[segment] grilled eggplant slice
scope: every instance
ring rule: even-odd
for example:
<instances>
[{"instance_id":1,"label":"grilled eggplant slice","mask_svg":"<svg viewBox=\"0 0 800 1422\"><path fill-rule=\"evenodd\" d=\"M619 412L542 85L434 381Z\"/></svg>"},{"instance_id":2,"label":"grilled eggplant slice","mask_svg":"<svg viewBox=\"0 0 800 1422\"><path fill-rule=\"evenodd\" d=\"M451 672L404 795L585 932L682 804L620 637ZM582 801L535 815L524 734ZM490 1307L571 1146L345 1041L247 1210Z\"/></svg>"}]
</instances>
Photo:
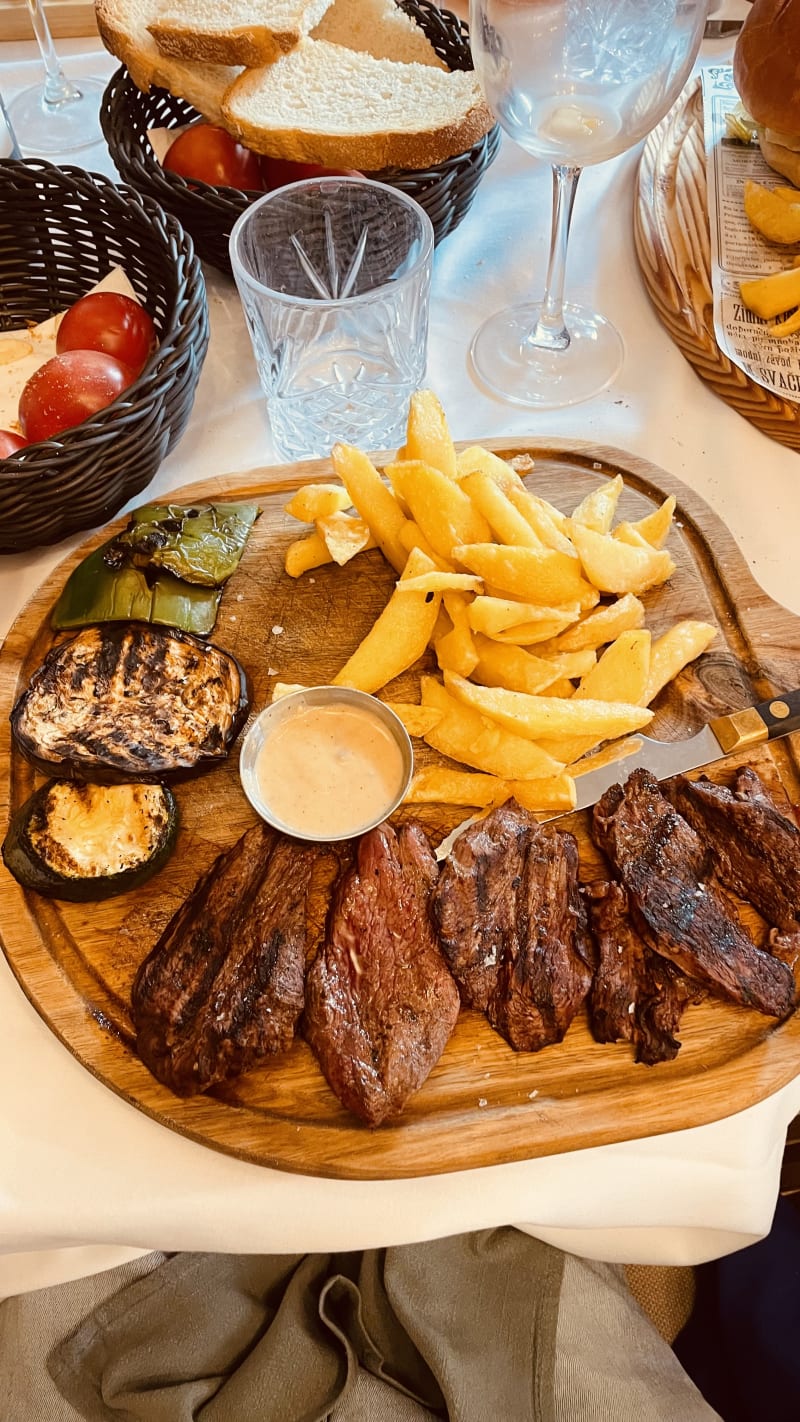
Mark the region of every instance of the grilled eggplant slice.
<instances>
[{"instance_id":1,"label":"grilled eggplant slice","mask_svg":"<svg viewBox=\"0 0 800 1422\"><path fill-rule=\"evenodd\" d=\"M248 714L248 695L245 673L235 658L218 647L182 631L141 623L112 623L86 629L51 650L12 709L12 732L22 754L45 775L101 783L132 781L154 782L209 769L225 759Z\"/></svg>"},{"instance_id":2,"label":"grilled eggplant slice","mask_svg":"<svg viewBox=\"0 0 800 1422\"><path fill-rule=\"evenodd\" d=\"M2 859L13 876L23 887L51 897L80 902L99 900L121 894L144 883L166 862L174 846L179 822L175 798L166 786L131 783L104 786L52 779L34 793L13 817L2 847Z\"/></svg>"}]
</instances>

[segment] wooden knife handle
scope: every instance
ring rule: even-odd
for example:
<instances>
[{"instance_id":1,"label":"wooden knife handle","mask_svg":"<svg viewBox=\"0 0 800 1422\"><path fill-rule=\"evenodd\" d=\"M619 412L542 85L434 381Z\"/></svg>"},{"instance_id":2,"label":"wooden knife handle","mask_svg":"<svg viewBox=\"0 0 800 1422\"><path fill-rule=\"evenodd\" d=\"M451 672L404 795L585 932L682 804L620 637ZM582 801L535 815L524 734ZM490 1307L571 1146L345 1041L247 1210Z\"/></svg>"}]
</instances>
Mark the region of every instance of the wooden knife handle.
<instances>
[{"instance_id":1,"label":"wooden knife handle","mask_svg":"<svg viewBox=\"0 0 800 1422\"><path fill-rule=\"evenodd\" d=\"M795 689L750 707L714 719L709 723L724 752L728 753L764 741L781 737L800 729L800 689Z\"/></svg>"}]
</instances>

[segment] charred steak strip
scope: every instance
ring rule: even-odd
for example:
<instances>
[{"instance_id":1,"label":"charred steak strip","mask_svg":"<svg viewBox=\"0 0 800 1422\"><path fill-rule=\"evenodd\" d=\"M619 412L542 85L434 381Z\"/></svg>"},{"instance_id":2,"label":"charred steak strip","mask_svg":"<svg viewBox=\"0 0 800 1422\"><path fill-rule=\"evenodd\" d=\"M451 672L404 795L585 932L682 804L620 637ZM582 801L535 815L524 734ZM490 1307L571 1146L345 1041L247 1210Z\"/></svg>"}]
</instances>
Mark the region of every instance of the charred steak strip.
<instances>
[{"instance_id":1,"label":"charred steak strip","mask_svg":"<svg viewBox=\"0 0 800 1422\"><path fill-rule=\"evenodd\" d=\"M438 869L425 835L417 825L408 824L397 831L384 824L359 839L356 864L344 873L333 896L325 942L308 975L304 1031L330 1086L342 1104L372 1127L398 1114L413 1093L420 1088L439 1059L456 1022L459 1009L459 994L437 945L429 916L430 889Z\"/></svg>"},{"instance_id":2,"label":"charred steak strip","mask_svg":"<svg viewBox=\"0 0 800 1422\"><path fill-rule=\"evenodd\" d=\"M758 949L739 921L732 904L713 880L712 862L697 834L668 802L651 773L641 769L634 771L623 786L611 786L595 807L592 824L595 841L606 854L628 892L634 923L650 946L685 972L729 1000L781 1018L792 1010L795 995L793 977L784 964Z\"/></svg>"},{"instance_id":3,"label":"charred steak strip","mask_svg":"<svg viewBox=\"0 0 800 1422\"><path fill-rule=\"evenodd\" d=\"M483 1008L492 1024L516 1050L535 1050L561 1039L589 989L592 973L592 953L577 876L578 858L575 837L540 824L511 800L459 836L441 873L431 904L443 951L468 1005Z\"/></svg>"},{"instance_id":4,"label":"charred steak strip","mask_svg":"<svg viewBox=\"0 0 800 1422\"><path fill-rule=\"evenodd\" d=\"M769 923L787 931L796 928L800 911L800 831L776 806L756 772L747 766L738 772L733 791L702 778L694 782L680 776L670 788L670 798L677 809L700 836L712 857L717 874L728 887L755 906Z\"/></svg>"},{"instance_id":5,"label":"charred steak strip","mask_svg":"<svg viewBox=\"0 0 800 1422\"><path fill-rule=\"evenodd\" d=\"M246 676L236 660L222 649L184 632L151 624L127 622L89 627L51 650L10 713L13 733L20 750L42 773L98 782L134 780L151 781L221 762L248 715Z\"/></svg>"},{"instance_id":6,"label":"charred steak strip","mask_svg":"<svg viewBox=\"0 0 800 1422\"><path fill-rule=\"evenodd\" d=\"M289 1049L303 1005L306 943L306 903L318 850L313 846L298 845L260 824L246 833L231 850L219 857L170 924L138 972L132 992L133 1019L137 1030L137 1051L155 1076L179 1095L191 1095L239 1075L267 1055Z\"/></svg>"},{"instance_id":7,"label":"charred steak strip","mask_svg":"<svg viewBox=\"0 0 800 1422\"><path fill-rule=\"evenodd\" d=\"M634 930L629 914L627 893L619 883L597 881L586 888L590 924L600 956L589 999L590 1022L593 1035L600 1042L632 1041L636 1061L649 1065L673 1059L681 1047L676 1035L682 1013L696 989L665 959L652 952Z\"/></svg>"}]
</instances>

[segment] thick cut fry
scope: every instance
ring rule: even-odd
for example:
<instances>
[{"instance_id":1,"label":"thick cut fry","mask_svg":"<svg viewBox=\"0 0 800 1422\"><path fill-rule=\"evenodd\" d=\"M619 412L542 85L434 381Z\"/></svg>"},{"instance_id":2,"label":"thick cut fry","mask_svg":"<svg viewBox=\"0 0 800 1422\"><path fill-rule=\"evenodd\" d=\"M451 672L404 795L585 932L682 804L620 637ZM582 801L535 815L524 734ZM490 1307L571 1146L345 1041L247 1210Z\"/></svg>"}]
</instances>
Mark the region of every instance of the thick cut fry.
<instances>
[{"instance_id":1,"label":"thick cut fry","mask_svg":"<svg viewBox=\"0 0 800 1422\"><path fill-rule=\"evenodd\" d=\"M524 808L534 813L546 813L551 814L566 813L575 808L577 797L574 779L570 774L563 773L557 776L537 780L508 782L509 794Z\"/></svg>"},{"instance_id":2,"label":"thick cut fry","mask_svg":"<svg viewBox=\"0 0 800 1422\"><path fill-rule=\"evenodd\" d=\"M645 629L625 631L608 646L599 660L583 677L575 693L576 698L626 702L631 705L644 704L647 690L650 665L651 633Z\"/></svg>"},{"instance_id":3,"label":"thick cut fry","mask_svg":"<svg viewBox=\"0 0 800 1422\"><path fill-rule=\"evenodd\" d=\"M333 560L340 566L344 565L360 552L368 548L374 548L376 543L368 524L360 517L350 515L341 511L317 520L316 531L322 538Z\"/></svg>"},{"instance_id":4,"label":"thick cut fry","mask_svg":"<svg viewBox=\"0 0 800 1422\"><path fill-rule=\"evenodd\" d=\"M509 690L478 686L450 672L444 674L445 689L459 701L522 736L536 740L573 734L594 735L597 741L638 730L649 724L653 713L640 706L591 700L562 699L550 696L532 696Z\"/></svg>"},{"instance_id":5,"label":"thick cut fry","mask_svg":"<svg viewBox=\"0 0 800 1422\"><path fill-rule=\"evenodd\" d=\"M507 490L511 487L525 489L517 471L507 462L494 453L478 445L469 447L457 455L457 477L459 481L474 473L480 473L488 477L501 489Z\"/></svg>"},{"instance_id":6,"label":"thick cut fry","mask_svg":"<svg viewBox=\"0 0 800 1422\"><path fill-rule=\"evenodd\" d=\"M615 764L620 763L640 750L643 743L642 738L638 736L632 736L610 742L600 750L591 755L586 755L568 767L570 775L576 779L582 775L611 763Z\"/></svg>"},{"instance_id":7,"label":"thick cut fry","mask_svg":"<svg viewBox=\"0 0 800 1422\"><path fill-rule=\"evenodd\" d=\"M338 443L332 448L331 459L334 470L347 490L352 504L369 526L377 544L398 573L402 573L407 557L407 551L400 541L400 532L406 520L392 492L384 483L375 467L365 453L352 446Z\"/></svg>"},{"instance_id":8,"label":"thick cut fry","mask_svg":"<svg viewBox=\"0 0 800 1422\"><path fill-rule=\"evenodd\" d=\"M405 703L386 701L385 704L399 717L409 735L423 737L438 724L444 713L432 707L426 707L412 703Z\"/></svg>"},{"instance_id":9,"label":"thick cut fry","mask_svg":"<svg viewBox=\"0 0 800 1422\"><path fill-rule=\"evenodd\" d=\"M510 796L509 782L496 776L472 771L461 771L442 766L427 766L416 770L405 798L405 803L440 803L482 808L501 803ZM442 713L430 709L431 714L441 717Z\"/></svg>"},{"instance_id":10,"label":"thick cut fry","mask_svg":"<svg viewBox=\"0 0 800 1422\"><path fill-rule=\"evenodd\" d=\"M561 617L557 618L549 618L517 625L495 634L486 634L502 645L522 647L536 647L537 654L542 643L551 642L558 632L568 625L568 619Z\"/></svg>"},{"instance_id":11,"label":"thick cut fry","mask_svg":"<svg viewBox=\"0 0 800 1422\"><path fill-rule=\"evenodd\" d=\"M421 679L421 697L423 705L431 705L445 712L442 720L425 738L428 744L442 754L487 773L511 780L527 780L544 778L562 773L563 766L533 742L501 727L493 720L452 698L441 684L428 676Z\"/></svg>"},{"instance_id":12,"label":"thick cut fry","mask_svg":"<svg viewBox=\"0 0 800 1422\"><path fill-rule=\"evenodd\" d=\"M574 696L575 686L573 681L566 677L560 677L547 688L547 696L555 698L568 698Z\"/></svg>"},{"instance_id":13,"label":"thick cut fry","mask_svg":"<svg viewBox=\"0 0 800 1422\"><path fill-rule=\"evenodd\" d=\"M402 545L409 554L414 548L418 548L429 557L434 566L449 571L454 570L451 563L437 555L417 524L411 519L407 519L400 531L399 538Z\"/></svg>"},{"instance_id":14,"label":"thick cut fry","mask_svg":"<svg viewBox=\"0 0 800 1422\"><path fill-rule=\"evenodd\" d=\"M425 651L432 634L439 612L441 595L436 593L402 593L395 589L386 607L348 661L333 679L333 684L347 686L369 692L375 692L411 666ZM424 555L415 551L408 556L407 567L409 576L413 576L427 560Z\"/></svg>"},{"instance_id":15,"label":"thick cut fry","mask_svg":"<svg viewBox=\"0 0 800 1422\"><path fill-rule=\"evenodd\" d=\"M434 647L440 668L446 668L468 677L477 663L478 655L468 618L469 598L463 593L446 592L444 596L444 607L451 624L450 630L434 638Z\"/></svg>"},{"instance_id":16,"label":"thick cut fry","mask_svg":"<svg viewBox=\"0 0 800 1422\"><path fill-rule=\"evenodd\" d=\"M475 680L486 686L500 686L534 695L544 690L556 680L562 673L556 662L549 662L516 646L504 646L480 634L474 639L479 658L472 674Z\"/></svg>"},{"instance_id":17,"label":"thick cut fry","mask_svg":"<svg viewBox=\"0 0 800 1422\"><path fill-rule=\"evenodd\" d=\"M800 330L800 307L784 320L772 324L768 327L769 335L780 338L795 334Z\"/></svg>"},{"instance_id":18,"label":"thick cut fry","mask_svg":"<svg viewBox=\"0 0 800 1422\"><path fill-rule=\"evenodd\" d=\"M675 496L669 495L660 506L651 513L634 522L625 522L618 524L614 531L614 536L621 536L621 530L626 529L635 530L653 547L658 549L662 547L671 529L676 503Z\"/></svg>"},{"instance_id":19,"label":"thick cut fry","mask_svg":"<svg viewBox=\"0 0 800 1422\"><path fill-rule=\"evenodd\" d=\"M431 390L418 390L412 394L408 414L405 445L398 451L397 460L421 461L432 466L451 479L455 479L457 473L456 454L444 411L436 395Z\"/></svg>"},{"instance_id":20,"label":"thick cut fry","mask_svg":"<svg viewBox=\"0 0 800 1422\"><path fill-rule=\"evenodd\" d=\"M664 550L628 545L608 535L598 533L578 524L571 524L570 532L586 576L601 592L621 594L628 593L637 594L666 581L676 569L669 554Z\"/></svg>"},{"instance_id":21,"label":"thick cut fry","mask_svg":"<svg viewBox=\"0 0 800 1422\"><path fill-rule=\"evenodd\" d=\"M661 689L688 664L704 652L716 636L716 628L705 622L688 619L677 623L659 638L654 640L651 647L649 676L644 702L649 705Z\"/></svg>"},{"instance_id":22,"label":"thick cut fry","mask_svg":"<svg viewBox=\"0 0 800 1422\"><path fill-rule=\"evenodd\" d=\"M566 533L566 517L548 502L533 494L524 487L508 486L505 491L509 499L530 525L544 546L564 553L568 556L577 557L576 553Z\"/></svg>"},{"instance_id":23,"label":"thick cut fry","mask_svg":"<svg viewBox=\"0 0 800 1422\"><path fill-rule=\"evenodd\" d=\"M303 522L312 523L347 509L351 506L351 499L346 490L338 484L324 483L312 483L301 487L284 507L285 511L295 518Z\"/></svg>"},{"instance_id":24,"label":"thick cut fry","mask_svg":"<svg viewBox=\"0 0 800 1422\"><path fill-rule=\"evenodd\" d=\"M452 556L495 588L528 602L552 607L577 602L582 606L592 605L596 598L596 592L582 575L580 561L555 550L503 546L485 541L453 547Z\"/></svg>"},{"instance_id":25,"label":"thick cut fry","mask_svg":"<svg viewBox=\"0 0 800 1422\"><path fill-rule=\"evenodd\" d=\"M414 591L434 591L438 592L453 591L480 593L483 589L483 582L474 575L434 569L410 579L400 581L397 585L399 590L407 592Z\"/></svg>"},{"instance_id":26,"label":"thick cut fry","mask_svg":"<svg viewBox=\"0 0 800 1422\"><path fill-rule=\"evenodd\" d=\"M452 561L454 546L461 543L484 540L490 537L489 526L457 483L439 470L419 460L387 464L386 473L392 486L410 509L412 517L437 555Z\"/></svg>"},{"instance_id":27,"label":"thick cut fry","mask_svg":"<svg viewBox=\"0 0 800 1422\"><path fill-rule=\"evenodd\" d=\"M800 200L790 203L765 186L747 178L744 182L743 199L745 214L752 225L769 240L781 244L790 245L800 241Z\"/></svg>"},{"instance_id":28,"label":"thick cut fry","mask_svg":"<svg viewBox=\"0 0 800 1422\"><path fill-rule=\"evenodd\" d=\"M460 481L460 486L467 494L475 507L487 521L496 538L502 543L523 547L540 548L544 546L531 526L515 507L498 484L486 473L478 471L467 475Z\"/></svg>"},{"instance_id":29,"label":"thick cut fry","mask_svg":"<svg viewBox=\"0 0 800 1422\"><path fill-rule=\"evenodd\" d=\"M284 564L285 570L289 576L298 577L304 572L334 561L322 536L317 531L291 543L286 550Z\"/></svg>"},{"instance_id":30,"label":"thick cut fry","mask_svg":"<svg viewBox=\"0 0 800 1422\"><path fill-rule=\"evenodd\" d=\"M621 632L642 626L645 616L645 610L641 601L632 594L626 594L615 601L591 611L545 646L539 648L539 655L545 655L588 648L598 648L614 640Z\"/></svg>"},{"instance_id":31,"label":"thick cut fry","mask_svg":"<svg viewBox=\"0 0 800 1422\"><path fill-rule=\"evenodd\" d=\"M607 533L611 527L619 498L623 488L622 476L618 475L604 483L584 497L572 513L572 521L601 534Z\"/></svg>"},{"instance_id":32,"label":"thick cut fry","mask_svg":"<svg viewBox=\"0 0 800 1422\"><path fill-rule=\"evenodd\" d=\"M493 637L507 630L527 623L552 622L564 619L562 625L567 626L578 619L580 610L578 602L561 607L545 607L533 602L527 603L514 600L487 596L477 596L469 605L467 614L469 623L473 630Z\"/></svg>"}]
</instances>

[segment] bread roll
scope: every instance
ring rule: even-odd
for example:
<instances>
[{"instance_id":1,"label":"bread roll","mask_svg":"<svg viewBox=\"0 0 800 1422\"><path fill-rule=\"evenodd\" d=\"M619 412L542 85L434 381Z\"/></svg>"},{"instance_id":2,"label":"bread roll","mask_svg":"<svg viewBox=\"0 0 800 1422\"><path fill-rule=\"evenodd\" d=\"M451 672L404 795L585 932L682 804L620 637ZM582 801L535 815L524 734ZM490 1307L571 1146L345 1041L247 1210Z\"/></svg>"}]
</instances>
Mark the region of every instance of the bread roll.
<instances>
[{"instance_id":1,"label":"bread roll","mask_svg":"<svg viewBox=\"0 0 800 1422\"><path fill-rule=\"evenodd\" d=\"M758 127L762 151L767 163L800 187L800 29L800 0L755 0L739 35L734 55L734 82L742 102Z\"/></svg>"}]
</instances>

